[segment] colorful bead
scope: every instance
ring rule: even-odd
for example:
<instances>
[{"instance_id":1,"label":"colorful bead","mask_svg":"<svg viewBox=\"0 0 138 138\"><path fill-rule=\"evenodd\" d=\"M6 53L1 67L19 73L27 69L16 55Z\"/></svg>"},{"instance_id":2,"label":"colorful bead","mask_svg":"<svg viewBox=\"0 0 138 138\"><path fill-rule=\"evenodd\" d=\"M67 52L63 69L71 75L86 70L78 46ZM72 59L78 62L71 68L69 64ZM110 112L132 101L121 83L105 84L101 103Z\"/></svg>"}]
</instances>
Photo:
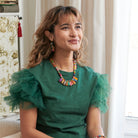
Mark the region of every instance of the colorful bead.
<instances>
[{"instance_id":1,"label":"colorful bead","mask_svg":"<svg viewBox=\"0 0 138 138\"><path fill-rule=\"evenodd\" d=\"M65 86L70 86L75 85L78 79L75 75L76 75L77 64L75 59L74 61L73 59L73 75L72 80L65 80L59 70L56 66L53 60L52 59L51 57L50 61L51 63L58 73L60 77L59 82Z\"/></svg>"},{"instance_id":2,"label":"colorful bead","mask_svg":"<svg viewBox=\"0 0 138 138\"><path fill-rule=\"evenodd\" d=\"M64 78L60 78L59 82L61 82L63 79Z\"/></svg>"},{"instance_id":3,"label":"colorful bead","mask_svg":"<svg viewBox=\"0 0 138 138\"><path fill-rule=\"evenodd\" d=\"M68 86L68 82L67 80L65 85Z\"/></svg>"},{"instance_id":4,"label":"colorful bead","mask_svg":"<svg viewBox=\"0 0 138 138\"><path fill-rule=\"evenodd\" d=\"M64 79L60 82L63 84L64 84Z\"/></svg>"},{"instance_id":5,"label":"colorful bead","mask_svg":"<svg viewBox=\"0 0 138 138\"><path fill-rule=\"evenodd\" d=\"M95 137L93 138L107 138L105 136L99 135Z\"/></svg>"}]
</instances>

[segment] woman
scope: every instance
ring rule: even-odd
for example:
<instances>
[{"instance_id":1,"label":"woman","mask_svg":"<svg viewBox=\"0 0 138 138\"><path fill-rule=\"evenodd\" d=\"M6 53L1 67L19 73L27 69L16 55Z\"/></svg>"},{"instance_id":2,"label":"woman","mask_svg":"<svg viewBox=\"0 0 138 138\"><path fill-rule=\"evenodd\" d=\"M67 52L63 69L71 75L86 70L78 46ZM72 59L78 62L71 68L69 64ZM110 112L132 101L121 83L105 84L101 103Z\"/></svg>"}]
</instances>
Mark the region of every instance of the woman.
<instances>
[{"instance_id":1,"label":"woman","mask_svg":"<svg viewBox=\"0 0 138 138\"><path fill-rule=\"evenodd\" d=\"M23 138L88 138L104 138L104 134L102 128L101 129L100 111L106 112L107 108L107 100L109 93L109 85L107 80L106 75L101 75L95 72L89 67L83 65L83 52L84 48L82 42L84 38L83 33L84 28L81 15L77 9L73 7L68 7L58 6L51 9L46 15L35 33L35 41L33 49L30 55L30 59L29 61L28 68L13 74L12 78L13 82L10 88L10 96L5 98L13 108L20 106L21 133Z\"/></svg>"}]
</instances>

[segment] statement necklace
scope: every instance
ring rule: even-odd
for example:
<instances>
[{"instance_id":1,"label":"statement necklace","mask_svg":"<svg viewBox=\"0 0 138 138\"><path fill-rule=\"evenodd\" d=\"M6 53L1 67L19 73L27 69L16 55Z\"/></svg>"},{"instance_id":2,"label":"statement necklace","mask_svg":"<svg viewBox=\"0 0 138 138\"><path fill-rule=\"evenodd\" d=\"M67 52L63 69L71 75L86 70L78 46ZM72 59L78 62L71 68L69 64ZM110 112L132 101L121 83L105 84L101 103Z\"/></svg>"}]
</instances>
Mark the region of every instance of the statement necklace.
<instances>
[{"instance_id":1,"label":"statement necklace","mask_svg":"<svg viewBox=\"0 0 138 138\"><path fill-rule=\"evenodd\" d=\"M76 76L76 71L77 67L76 60L73 60L73 76L71 80L65 80L59 70L56 66L52 58L50 60L51 63L58 73L60 77L59 81L62 85L66 86L70 86L75 85L78 79Z\"/></svg>"}]
</instances>

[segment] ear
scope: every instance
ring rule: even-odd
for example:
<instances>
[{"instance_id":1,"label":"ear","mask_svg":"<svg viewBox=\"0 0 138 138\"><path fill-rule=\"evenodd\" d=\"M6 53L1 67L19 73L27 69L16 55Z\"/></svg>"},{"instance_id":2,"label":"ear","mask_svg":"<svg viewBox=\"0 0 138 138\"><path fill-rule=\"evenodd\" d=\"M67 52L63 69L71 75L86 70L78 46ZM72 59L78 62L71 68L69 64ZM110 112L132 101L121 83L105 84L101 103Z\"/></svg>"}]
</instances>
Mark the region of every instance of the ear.
<instances>
[{"instance_id":1,"label":"ear","mask_svg":"<svg viewBox=\"0 0 138 138\"><path fill-rule=\"evenodd\" d=\"M54 37L53 34L48 31L45 31L45 36L49 38L50 41L53 41Z\"/></svg>"}]
</instances>

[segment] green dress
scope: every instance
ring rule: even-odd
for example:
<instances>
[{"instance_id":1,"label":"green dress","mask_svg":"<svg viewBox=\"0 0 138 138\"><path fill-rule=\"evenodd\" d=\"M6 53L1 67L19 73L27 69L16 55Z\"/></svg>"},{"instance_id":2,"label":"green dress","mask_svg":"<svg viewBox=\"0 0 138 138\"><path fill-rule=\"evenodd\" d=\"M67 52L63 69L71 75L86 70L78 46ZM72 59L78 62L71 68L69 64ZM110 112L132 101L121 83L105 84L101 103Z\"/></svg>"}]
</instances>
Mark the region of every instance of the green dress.
<instances>
[{"instance_id":1,"label":"green dress","mask_svg":"<svg viewBox=\"0 0 138 138\"><path fill-rule=\"evenodd\" d=\"M28 69L24 69L20 71L13 74L12 77L12 84L10 87L10 96L4 98L10 106L11 105L13 109L19 108L19 105L25 102L30 102L31 104L22 108L26 109L36 107L38 110L37 129L52 137L57 138L87 138L86 126L87 128L86 119L89 107L93 106L94 107L98 107L102 112L106 112L107 108L107 99L109 95L110 87L107 79L107 75L104 74L102 75L93 71L90 67L77 65L76 75L78 79L76 85L70 86L64 86L58 82L59 76L56 70L52 65L49 60L43 60L40 64L32 68ZM73 72L60 71L64 78L68 80L72 79Z\"/></svg>"}]
</instances>

